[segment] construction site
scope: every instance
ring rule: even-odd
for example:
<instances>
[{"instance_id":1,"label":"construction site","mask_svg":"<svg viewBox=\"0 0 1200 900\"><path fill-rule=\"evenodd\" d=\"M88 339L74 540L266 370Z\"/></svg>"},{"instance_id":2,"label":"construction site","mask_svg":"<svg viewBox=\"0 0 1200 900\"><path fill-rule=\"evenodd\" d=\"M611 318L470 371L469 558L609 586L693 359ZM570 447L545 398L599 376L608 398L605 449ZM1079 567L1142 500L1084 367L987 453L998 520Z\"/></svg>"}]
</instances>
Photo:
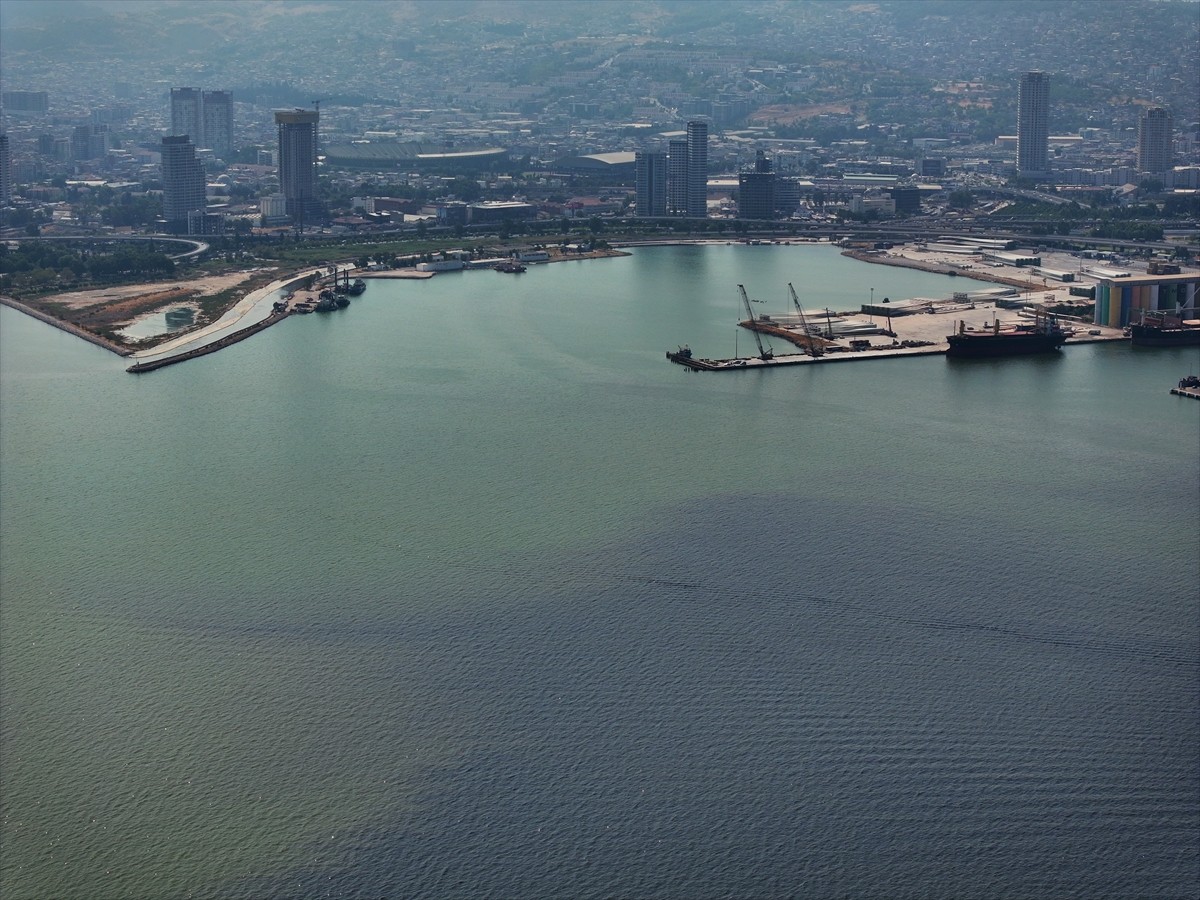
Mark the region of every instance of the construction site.
<instances>
[{"instance_id":1,"label":"construction site","mask_svg":"<svg viewBox=\"0 0 1200 900\"><path fill-rule=\"evenodd\" d=\"M947 298L916 298L867 304L856 310L804 309L791 283L787 287L792 309L761 314L753 308L764 301L751 299L742 285L738 286L745 318L738 324L751 333L756 355L721 359L699 358L686 345L665 354L670 361L695 371L725 371L764 367L928 355L944 355L950 347L949 337L958 332L999 334L1031 328L1057 300L1055 294L1036 295L1003 285L956 293ZM1127 340L1124 330L1093 325L1087 318L1061 314L1055 315L1065 336L1064 345Z\"/></svg>"}]
</instances>

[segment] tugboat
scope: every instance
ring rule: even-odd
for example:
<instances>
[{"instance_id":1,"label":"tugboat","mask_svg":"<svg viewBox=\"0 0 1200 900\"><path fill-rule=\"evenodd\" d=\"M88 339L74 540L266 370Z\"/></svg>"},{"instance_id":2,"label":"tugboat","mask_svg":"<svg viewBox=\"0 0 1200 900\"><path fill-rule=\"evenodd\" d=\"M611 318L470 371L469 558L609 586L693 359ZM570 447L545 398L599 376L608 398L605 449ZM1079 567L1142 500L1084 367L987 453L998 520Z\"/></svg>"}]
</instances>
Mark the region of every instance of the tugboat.
<instances>
[{"instance_id":1,"label":"tugboat","mask_svg":"<svg viewBox=\"0 0 1200 900\"><path fill-rule=\"evenodd\" d=\"M366 283L363 279L359 278L352 283L348 283L345 289L346 293L352 296L357 296L362 294L366 288ZM349 277L347 274L347 282Z\"/></svg>"},{"instance_id":2,"label":"tugboat","mask_svg":"<svg viewBox=\"0 0 1200 900\"><path fill-rule=\"evenodd\" d=\"M960 320L958 332L947 337L949 348L946 356L956 358L977 358L1032 354L1057 351L1067 339L1067 333L1058 323L1057 318L1039 309L1034 324L1022 324L1001 326L997 319L991 327L976 331L968 331L964 322Z\"/></svg>"},{"instance_id":3,"label":"tugboat","mask_svg":"<svg viewBox=\"0 0 1200 900\"><path fill-rule=\"evenodd\" d=\"M331 290L326 289L321 291L315 309L318 312L328 312L333 311L339 308L337 295Z\"/></svg>"}]
</instances>

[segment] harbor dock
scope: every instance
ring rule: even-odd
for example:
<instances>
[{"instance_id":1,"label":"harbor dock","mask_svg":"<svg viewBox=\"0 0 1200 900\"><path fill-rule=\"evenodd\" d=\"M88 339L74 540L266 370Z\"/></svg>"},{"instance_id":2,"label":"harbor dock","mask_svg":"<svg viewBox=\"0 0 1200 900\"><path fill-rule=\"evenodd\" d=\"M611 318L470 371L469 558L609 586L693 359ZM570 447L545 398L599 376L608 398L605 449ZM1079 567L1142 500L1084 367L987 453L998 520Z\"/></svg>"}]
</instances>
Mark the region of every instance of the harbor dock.
<instances>
[{"instance_id":1,"label":"harbor dock","mask_svg":"<svg viewBox=\"0 0 1200 900\"><path fill-rule=\"evenodd\" d=\"M736 371L774 367L948 354L948 337L961 329L969 333L991 333L999 322L1001 329L1030 324L1033 314L1028 309L1005 306L1006 297L990 300L963 301L958 299L899 301L891 314L882 315L863 312L837 312L822 309L775 314L758 314L740 321L737 327L750 331L760 352L752 357L706 358L685 346L666 354L668 360L693 371ZM1079 344L1130 340L1123 330L1063 319L1068 335L1063 348ZM786 341L799 349L781 353L769 344Z\"/></svg>"},{"instance_id":2,"label":"harbor dock","mask_svg":"<svg viewBox=\"0 0 1200 900\"><path fill-rule=\"evenodd\" d=\"M1180 396L1200 400L1200 377L1192 375L1178 381L1178 386L1169 390L1172 395Z\"/></svg>"}]
</instances>

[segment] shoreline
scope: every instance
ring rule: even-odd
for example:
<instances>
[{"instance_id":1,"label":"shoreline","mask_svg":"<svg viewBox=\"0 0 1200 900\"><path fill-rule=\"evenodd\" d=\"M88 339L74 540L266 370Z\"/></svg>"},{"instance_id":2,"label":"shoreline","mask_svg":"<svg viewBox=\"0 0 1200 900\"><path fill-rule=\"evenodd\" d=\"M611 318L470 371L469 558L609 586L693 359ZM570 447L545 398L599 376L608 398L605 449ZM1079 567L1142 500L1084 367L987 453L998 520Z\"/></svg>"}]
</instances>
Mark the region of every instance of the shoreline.
<instances>
[{"instance_id":1,"label":"shoreline","mask_svg":"<svg viewBox=\"0 0 1200 900\"><path fill-rule=\"evenodd\" d=\"M968 274L947 264L921 261L899 256L885 256L876 251L867 251L851 248L842 250L841 255L867 263L913 269L931 273L965 278L970 280L983 281L1014 287L1027 291L1044 290L1044 285L1033 282L996 275L988 272L971 270Z\"/></svg>"},{"instance_id":2,"label":"shoreline","mask_svg":"<svg viewBox=\"0 0 1200 900\"><path fill-rule=\"evenodd\" d=\"M135 351L73 324L57 318L33 308L10 297L0 295L0 303L34 318L122 357L131 357Z\"/></svg>"},{"instance_id":3,"label":"shoreline","mask_svg":"<svg viewBox=\"0 0 1200 900\"><path fill-rule=\"evenodd\" d=\"M253 290L236 302L215 321L150 348L140 349L124 346L8 297L0 297L0 302L134 362L126 371L139 374L212 353L248 338L288 316L290 311L280 314L268 308L266 314L245 325L245 320L272 300L278 291L295 287L315 273L325 274L328 266L311 266L274 280L263 287ZM841 249L841 255L860 262L900 267L944 275L953 274L969 281L1000 284L1028 291L1042 287L1030 282L981 271L963 272L945 263L915 259L854 248ZM723 244L732 243L726 239L703 238L699 239L674 238L665 240L621 242L610 247L573 254L553 253L548 259L533 261L533 265L570 261L610 258L630 255L629 251L621 248ZM358 272L356 276L366 279L402 279L425 280L439 273L404 268ZM931 355L940 351L914 348L901 353L873 353L866 356L855 354L841 359L894 357L900 355ZM355 270L353 263L334 264L339 272ZM827 242L789 241L783 244ZM841 361L837 357L823 361Z\"/></svg>"},{"instance_id":4,"label":"shoreline","mask_svg":"<svg viewBox=\"0 0 1200 900\"><path fill-rule=\"evenodd\" d=\"M217 340L183 352L144 363L135 360L134 364L126 369L127 373L140 374L152 371L218 351L248 338L286 318L293 313L289 310L281 312L272 312L268 317L222 337Z\"/></svg>"}]
</instances>

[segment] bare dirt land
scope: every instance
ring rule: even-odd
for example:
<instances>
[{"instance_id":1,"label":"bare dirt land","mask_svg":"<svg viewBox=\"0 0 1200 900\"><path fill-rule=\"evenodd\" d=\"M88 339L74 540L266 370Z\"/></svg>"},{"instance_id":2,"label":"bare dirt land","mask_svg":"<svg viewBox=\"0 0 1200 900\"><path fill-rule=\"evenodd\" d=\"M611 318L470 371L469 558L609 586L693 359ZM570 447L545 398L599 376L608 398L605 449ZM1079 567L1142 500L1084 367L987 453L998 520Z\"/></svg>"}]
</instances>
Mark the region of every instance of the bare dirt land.
<instances>
[{"instance_id":1,"label":"bare dirt land","mask_svg":"<svg viewBox=\"0 0 1200 900\"><path fill-rule=\"evenodd\" d=\"M258 268L216 275L204 275L188 279L115 286L48 295L27 300L27 305L71 330L80 329L124 350L155 343L170 337L166 334L143 340L130 339L121 333L121 329L145 317L170 307L189 306L196 310L195 328L199 328L220 314L240 296L270 280L276 270Z\"/></svg>"},{"instance_id":2,"label":"bare dirt land","mask_svg":"<svg viewBox=\"0 0 1200 900\"><path fill-rule=\"evenodd\" d=\"M205 276L185 281L166 281L146 284L124 285L44 296L38 299L44 302L55 303L71 309L81 309L94 306L139 306L139 300L149 304L139 311L194 297L213 294L234 287L249 280L255 273L251 270L220 275Z\"/></svg>"}]
</instances>

